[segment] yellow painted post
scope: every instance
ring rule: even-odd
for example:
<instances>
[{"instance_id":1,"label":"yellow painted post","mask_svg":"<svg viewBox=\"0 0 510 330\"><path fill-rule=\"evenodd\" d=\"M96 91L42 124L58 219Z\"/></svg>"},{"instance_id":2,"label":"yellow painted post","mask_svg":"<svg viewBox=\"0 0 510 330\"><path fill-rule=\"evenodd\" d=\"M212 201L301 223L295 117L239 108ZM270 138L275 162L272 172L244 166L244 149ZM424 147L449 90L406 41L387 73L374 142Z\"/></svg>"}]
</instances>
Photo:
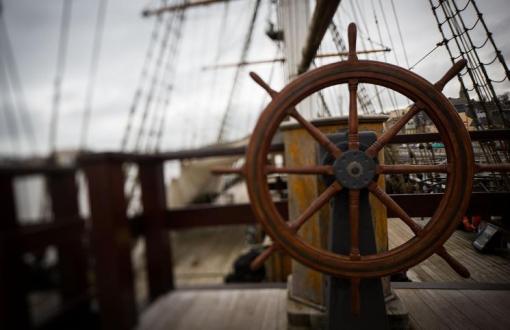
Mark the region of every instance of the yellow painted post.
<instances>
[{"instance_id":1,"label":"yellow painted post","mask_svg":"<svg viewBox=\"0 0 510 330\"><path fill-rule=\"evenodd\" d=\"M318 164L319 160L319 145L301 126L295 123L288 123L281 126L285 148L285 166L294 167ZM289 287L291 300L322 310L325 303L324 276L292 260L292 278ZM311 175L289 175L288 180L289 214L290 219L296 219L325 188L320 177ZM318 247L327 248L328 226L330 215L330 209L329 204L310 219L299 231L299 235L310 243ZM379 201L370 196L370 201L375 232L378 252L386 251L388 247L388 239L386 209ZM342 117L314 120L313 124L326 134L333 134L347 130L347 117ZM383 123L387 120L388 116L377 116L359 116L359 131L373 131L379 136L383 129ZM380 176L378 185L384 190L384 177ZM382 150L379 155L379 162L384 164L384 154Z\"/></svg>"}]
</instances>

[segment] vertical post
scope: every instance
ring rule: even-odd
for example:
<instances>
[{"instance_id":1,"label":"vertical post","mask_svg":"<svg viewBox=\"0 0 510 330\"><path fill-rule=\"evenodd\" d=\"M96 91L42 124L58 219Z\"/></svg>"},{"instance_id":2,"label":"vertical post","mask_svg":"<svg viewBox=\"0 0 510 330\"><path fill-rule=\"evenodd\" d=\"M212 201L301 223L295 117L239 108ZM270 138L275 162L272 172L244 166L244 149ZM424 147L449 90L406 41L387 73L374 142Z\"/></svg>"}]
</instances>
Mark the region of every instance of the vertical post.
<instances>
[{"instance_id":1,"label":"vertical post","mask_svg":"<svg viewBox=\"0 0 510 330\"><path fill-rule=\"evenodd\" d=\"M62 242L58 244L58 260L61 282L61 293L63 303L74 301L80 297L86 296L88 288L87 279L87 261L83 243L82 231L78 231L62 239ZM67 171L53 173L48 176L49 192L50 192L52 209L55 223L66 224L64 223L79 220L78 197L78 192L75 175L75 171Z\"/></svg>"},{"instance_id":2,"label":"vertical post","mask_svg":"<svg viewBox=\"0 0 510 330\"><path fill-rule=\"evenodd\" d=\"M102 158L84 160L84 170L87 178L91 213L91 229L92 249L95 259L95 273L97 293L103 329L114 329L123 330L132 329L137 321L137 315L134 290L133 273L131 258L131 236L126 213L126 204L124 192L124 180L121 162L114 161L102 156Z\"/></svg>"},{"instance_id":3,"label":"vertical post","mask_svg":"<svg viewBox=\"0 0 510 330\"><path fill-rule=\"evenodd\" d=\"M153 301L159 296L174 288L171 248L169 234L165 226L166 218L166 203L164 179L163 166L162 162L146 162L139 165L144 215L143 219L144 223L143 228L145 237L146 253L146 258L148 273L150 300Z\"/></svg>"},{"instance_id":4,"label":"vertical post","mask_svg":"<svg viewBox=\"0 0 510 330\"><path fill-rule=\"evenodd\" d=\"M13 188L13 177L9 175L0 174L0 213L1 217L0 222L0 329L30 329L30 323L29 307L27 299L26 284L22 261L22 247L16 231L18 228Z\"/></svg>"}]
</instances>

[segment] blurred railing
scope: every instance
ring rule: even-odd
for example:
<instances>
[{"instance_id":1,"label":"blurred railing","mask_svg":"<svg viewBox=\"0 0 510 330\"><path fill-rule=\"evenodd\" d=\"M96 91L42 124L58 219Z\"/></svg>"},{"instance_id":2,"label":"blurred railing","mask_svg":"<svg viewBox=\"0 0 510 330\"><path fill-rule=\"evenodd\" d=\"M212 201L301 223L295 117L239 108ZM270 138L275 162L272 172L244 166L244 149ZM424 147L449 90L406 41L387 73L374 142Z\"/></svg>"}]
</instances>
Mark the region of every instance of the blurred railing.
<instances>
[{"instance_id":1,"label":"blurred railing","mask_svg":"<svg viewBox=\"0 0 510 330\"><path fill-rule=\"evenodd\" d=\"M165 161L214 157L244 155L245 147L230 148L212 148L147 155L120 153L105 153L83 154L78 161L78 168L84 172L87 183L90 208L89 230L85 230L83 219L79 219L76 180L76 168L62 168L50 166L13 166L0 168L0 213L3 218L0 223L0 329L26 329L31 327L22 259L23 252L52 245L57 245L63 306L62 310L68 312L76 306L90 305L91 291L87 275L91 270L94 287L94 296L98 303L101 322L104 329L131 329L137 324L137 315L131 254L133 237L143 236L146 242L145 261L148 277L150 302L174 289L172 258L169 230L177 230L194 227L245 224L254 224L256 220L248 204L224 205L199 205L175 209L167 209L163 167ZM33 174L45 175L49 183L54 219L49 223L21 226L16 216L13 186L13 178ZM510 198L510 192L495 193L474 193L467 213L481 215L501 215L508 219L510 211L506 204ZM135 163L139 168L143 213L129 220L126 212L125 179L123 168L125 163ZM399 194L392 196L410 216L429 216L433 214L443 194ZM397 135L391 143L410 143L439 141L439 134L418 134L414 135ZM510 140L510 130L471 132L471 140ZM280 201L275 203L283 216L287 215L287 201ZM284 152L283 143L271 146L273 152ZM88 255L93 259L92 265L87 265ZM86 249L83 243L87 239L91 245Z\"/></svg>"}]
</instances>

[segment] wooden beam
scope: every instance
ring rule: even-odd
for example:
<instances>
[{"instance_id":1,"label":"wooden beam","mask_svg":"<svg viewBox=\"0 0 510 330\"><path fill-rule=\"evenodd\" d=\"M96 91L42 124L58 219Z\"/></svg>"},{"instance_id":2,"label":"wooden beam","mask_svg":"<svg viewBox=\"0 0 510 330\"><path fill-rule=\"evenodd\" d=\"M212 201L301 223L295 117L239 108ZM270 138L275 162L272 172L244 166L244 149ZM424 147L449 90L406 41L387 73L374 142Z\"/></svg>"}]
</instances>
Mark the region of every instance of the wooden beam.
<instances>
[{"instance_id":1,"label":"wooden beam","mask_svg":"<svg viewBox=\"0 0 510 330\"><path fill-rule=\"evenodd\" d=\"M77 230L73 230L61 236L57 245L58 253L58 264L61 281L60 290L64 304L71 302L77 297L85 294L88 290L87 272L88 268L87 259L84 244L83 230ZM51 199L51 204L54 217L53 224L65 226L66 225L71 225L73 229L77 226L82 229L84 225L83 221L79 218L78 191L75 172L61 172L48 175L49 188Z\"/></svg>"},{"instance_id":2,"label":"wooden beam","mask_svg":"<svg viewBox=\"0 0 510 330\"><path fill-rule=\"evenodd\" d=\"M91 243L95 261L95 276L96 290L100 314L102 321L103 329L131 330L135 327L138 315L136 305L134 287L134 277L131 256L132 238L126 212L126 204L124 190L124 176L121 162L103 160L85 164L83 168L87 178L91 215Z\"/></svg>"},{"instance_id":3,"label":"wooden beam","mask_svg":"<svg viewBox=\"0 0 510 330\"><path fill-rule=\"evenodd\" d=\"M310 66L316 54L322 40L340 3L340 0L317 0L316 5L308 31L305 45L302 51L302 56L298 66L298 74L306 72Z\"/></svg>"},{"instance_id":4,"label":"wooden beam","mask_svg":"<svg viewBox=\"0 0 510 330\"><path fill-rule=\"evenodd\" d=\"M474 192L471 196L470 202L465 215L478 215L482 216L501 215L510 215L510 210L507 205L510 200L510 193L506 192L500 193L482 193ZM389 195L412 217L431 217L436 210L444 194L436 193L433 194L395 194ZM393 217L397 216L388 210L388 218Z\"/></svg>"},{"instance_id":5,"label":"wooden beam","mask_svg":"<svg viewBox=\"0 0 510 330\"><path fill-rule=\"evenodd\" d=\"M213 69L234 67L264 64L272 63L277 62L284 62L287 60L283 57L279 57L279 58L259 60L252 61L233 63L228 63L206 66L202 67L202 70L206 70ZM319 58L338 57L342 56L347 57L349 52L332 52L330 53L326 53L318 54L314 57ZM388 52L392 50L389 48L382 49L375 49L371 50L357 51L356 54L366 54L382 52Z\"/></svg>"},{"instance_id":6,"label":"wooden beam","mask_svg":"<svg viewBox=\"0 0 510 330\"><path fill-rule=\"evenodd\" d=\"M176 5L171 5L165 6L155 9L148 9L143 11L142 14L143 17L147 17L154 16L169 12L178 11L201 6L211 5L228 1L232 0L203 0L201 1L185 1L184 3Z\"/></svg>"},{"instance_id":7,"label":"wooden beam","mask_svg":"<svg viewBox=\"0 0 510 330\"><path fill-rule=\"evenodd\" d=\"M16 232L19 227L17 220L13 183L13 177L0 174L0 329L30 329L30 318L28 301L27 296L27 287L28 283L26 273L23 266L22 259L22 248L19 236Z\"/></svg>"},{"instance_id":8,"label":"wooden beam","mask_svg":"<svg viewBox=\"0 0 510 330\"><path fill-rule=\"evenodd\" d=\"M149 292L150 300L154 301L160 296L175 288L174 284L170 238L168 233L165 227L166 223L166 199L163 166L162 162L152 162L141 164L139 168L140 172L139 176L141 185L144 215L145 223L144 221L143 231L145 239L145 253L148 276Z\"/></svg>"},{"instance_id":9,"label":"wooden beam","mask_svg":"<svg viewBox=\"0 0 510 330\"><path fill-rule=\"evenodd\" d=\"M187 228L209 226L229 225L252 224L258 223L252 211L250 204L220 205L208 205L199 205L176 209L171 209L167 211L167 227L172 230L187 229ZM283 218L288 218L287 201L274 202L276 206Z\"/></svg>"}]
</instances>

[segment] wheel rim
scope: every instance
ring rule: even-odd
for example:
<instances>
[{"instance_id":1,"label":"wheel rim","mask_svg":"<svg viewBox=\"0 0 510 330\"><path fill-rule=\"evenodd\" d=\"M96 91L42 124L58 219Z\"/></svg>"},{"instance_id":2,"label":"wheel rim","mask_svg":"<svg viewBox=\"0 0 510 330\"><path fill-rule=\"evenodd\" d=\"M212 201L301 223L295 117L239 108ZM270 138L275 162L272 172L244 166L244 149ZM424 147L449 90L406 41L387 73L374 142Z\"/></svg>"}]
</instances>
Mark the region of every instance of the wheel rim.
<instances>
[{"instance_id":1,"label":"wheel rim","mask_svg":"<svg viewBox=\"0 0 510 330\"><path fill-rule=\"evenodd\" d=\"M455 229L458 220L463 214L469 201L473 172L472 165L473 159L469 136L453 107L442 93L436 90L433 85L417 75L401 68L388 64L370 61L348 61L328 65L301 75L278 94L263 112L256 126L248 147L246 172L248 189L253 210L267 232L290 255L304 264L319 271L340 277L374 277L387 275L410 267L426 258L439 249ZM362 256L357 260L312 246L293 233L284 222L271 200L266 180L265 163L271 140L283 119L288 115L288 111L305 98L318 90L338 84L347 83L353 80L362 83L370 83L392 89L406 96L421 105L437 127L444 143L450 170L447 176L446 190L438 208L428 224L421 233L402 245L389 251L372 255Z\"/></svg>"}]
</instances>

